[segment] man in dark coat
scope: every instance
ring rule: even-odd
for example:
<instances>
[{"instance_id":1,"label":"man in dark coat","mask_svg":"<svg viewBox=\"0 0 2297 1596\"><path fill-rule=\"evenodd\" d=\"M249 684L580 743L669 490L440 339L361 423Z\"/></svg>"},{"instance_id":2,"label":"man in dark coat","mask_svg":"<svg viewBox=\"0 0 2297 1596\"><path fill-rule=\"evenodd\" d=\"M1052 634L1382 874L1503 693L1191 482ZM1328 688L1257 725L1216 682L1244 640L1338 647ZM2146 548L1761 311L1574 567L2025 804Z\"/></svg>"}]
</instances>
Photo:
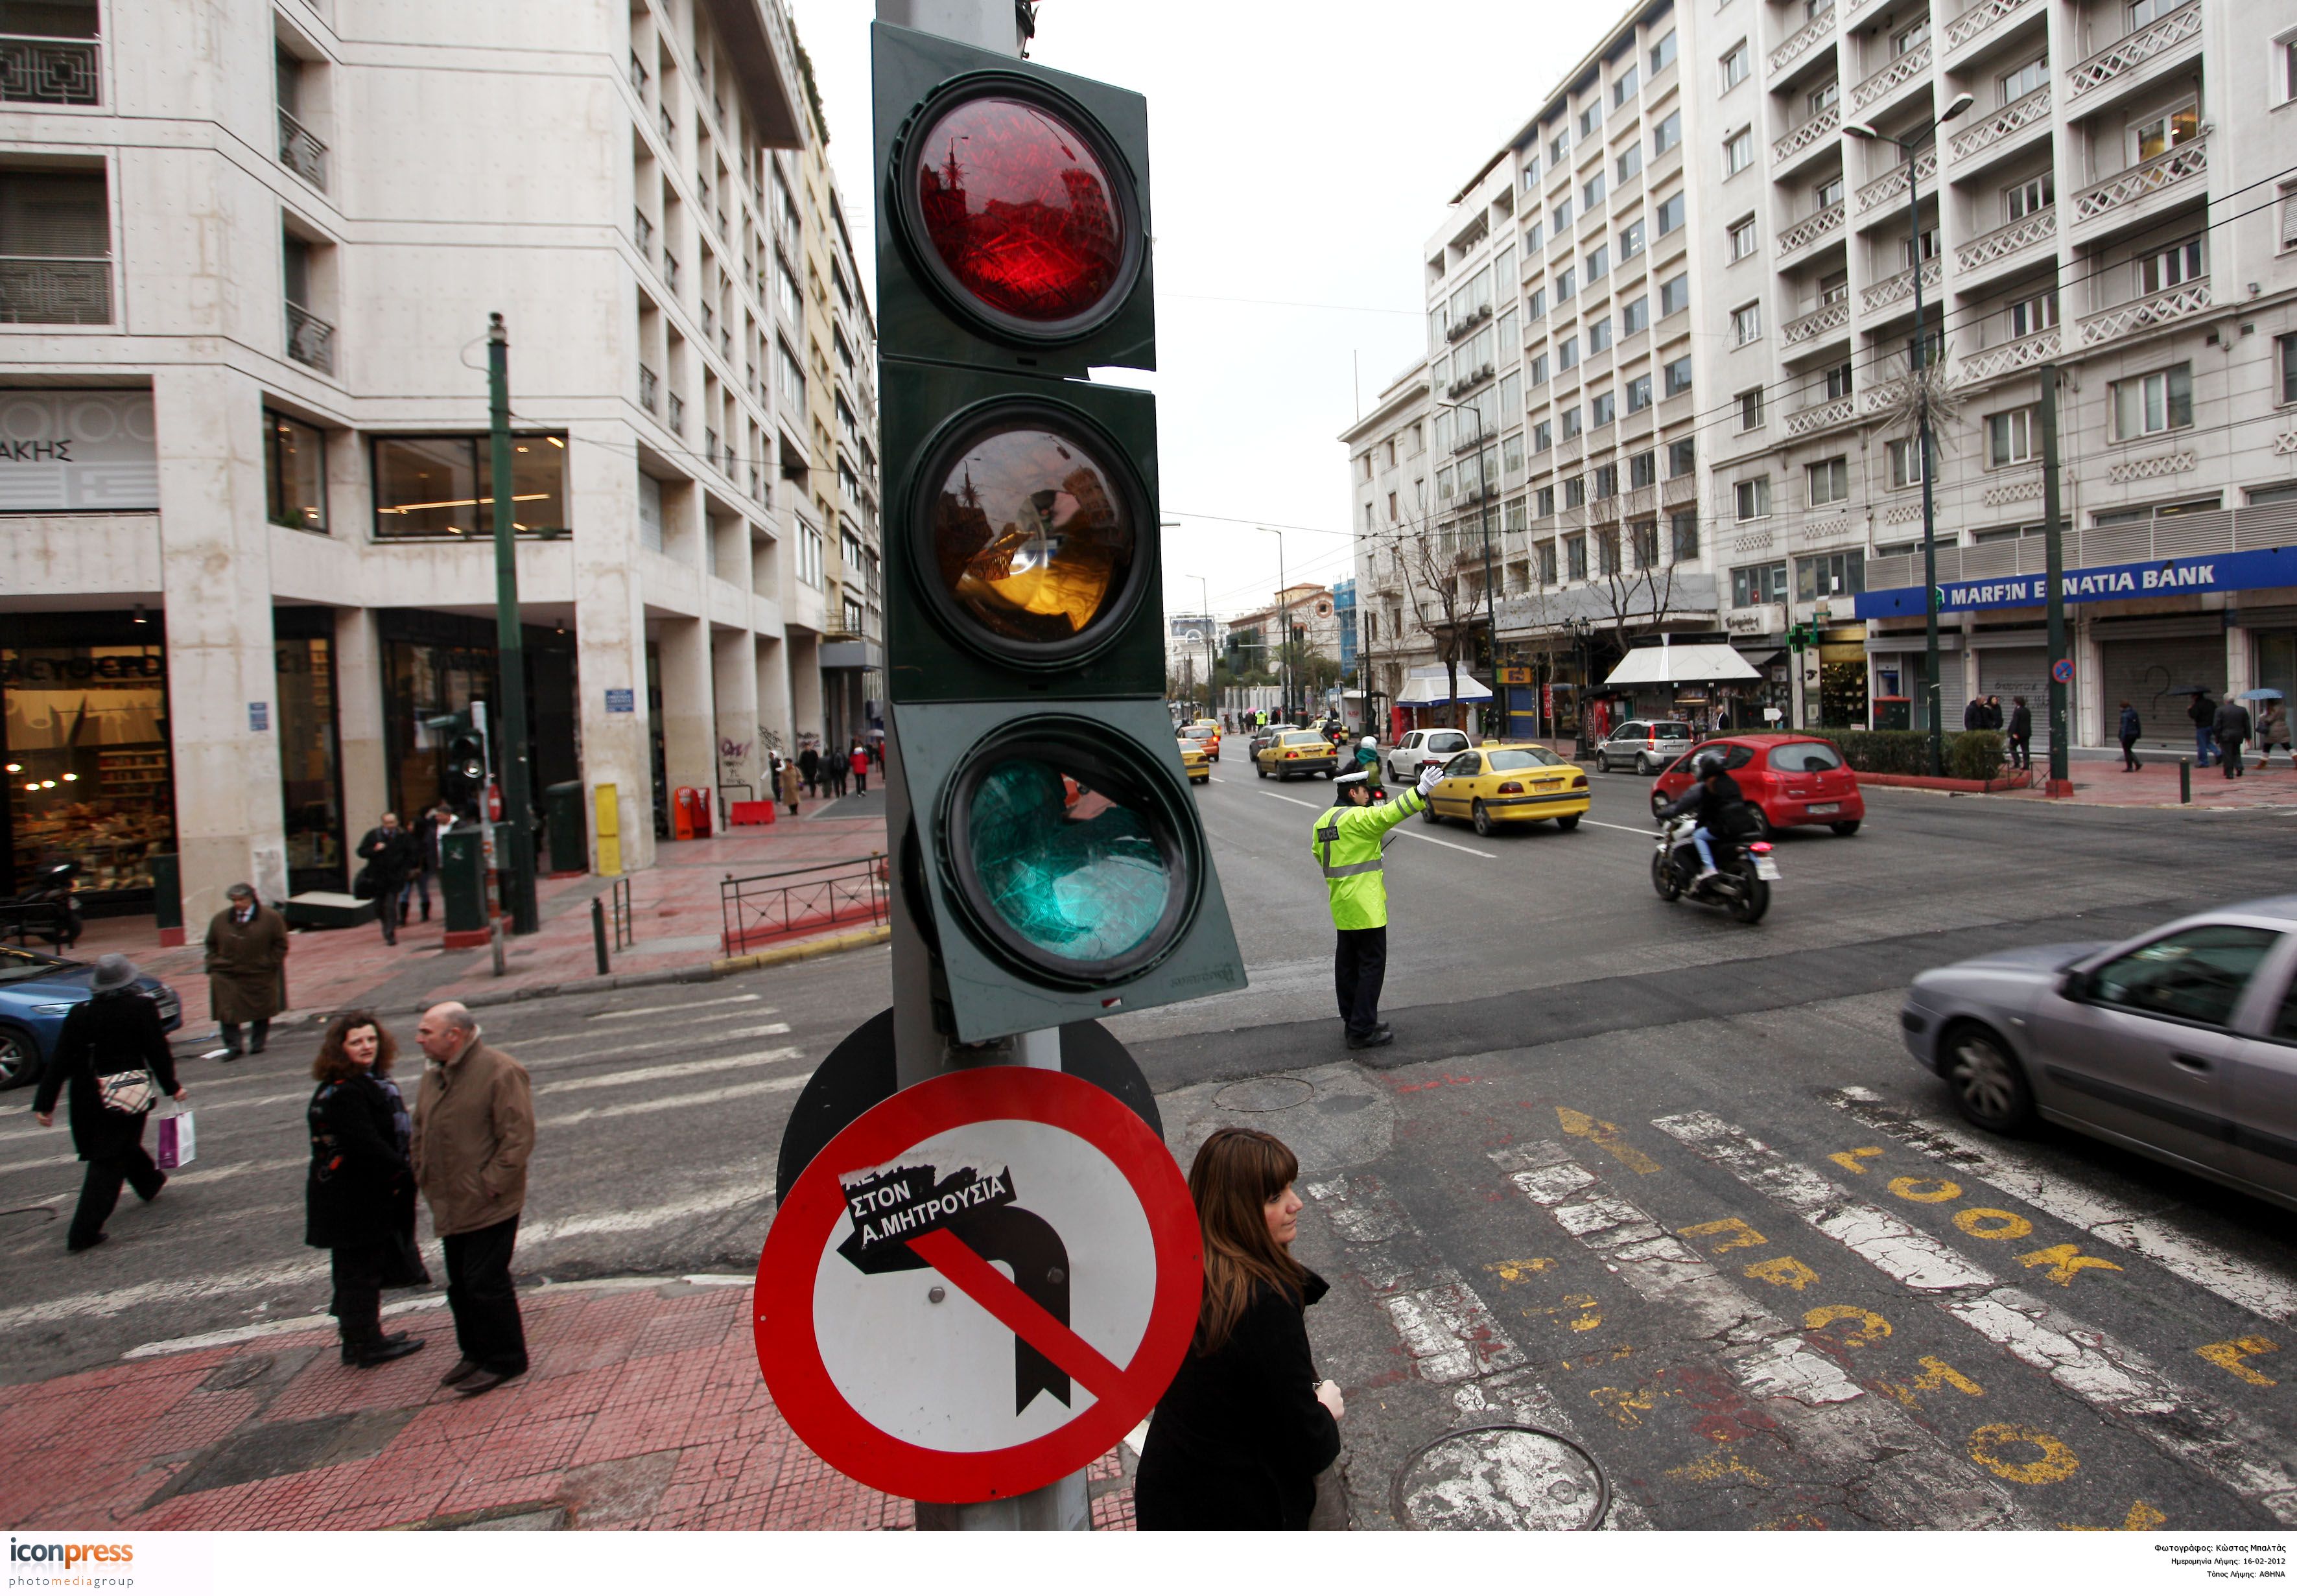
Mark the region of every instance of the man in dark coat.
<instances>
[{"instance_id":1,"label":"man in dark coat","mask_svg":"<svg viewBox=\"0 0 2297 1596\"><path fill-rule=\"evenodd\" d=\"M2243 745L2251 738L2253 730L2251 717L2245 705L2236 699L2229 697L2213 712L2211 731L2219 749L2225 777L2230 779L2243 776Z\"/></svg>"},{"instance_id":2,"label":"man in dark coat","mask_svg":"<svg viewBox=\"0 0 2297 1596\"><path fill-rule=\"evenodd\" d=\"M2213 750L2212 729L2218 705L2205 688L2193 695L2187 713L2194 728L2196 748L2196 768L2206 769L2211 765Z\"/></svg>"},{"instance_id":3,"label":"man in dark coat","mask_svg":"<svg viewBox=\"0 0 2297 1596\"><path fill-rule=\"evenodd\" d=\"M207 930L205 970L210 980L210 1009L220 1026L226 1061L243 1056L241 1025L250 1026L248 1052L265 1052L270 1019L284 1008L284 967L289 952L289 933L281 915L259 901L251 886L242 882L227 889L228 906L215 916Z\"/></svg>"},{"instance_id":4,"label":"man in dark coat","mask_svg":"<svg viewBox=\"0 0 2297 1596\"><path fill-rule=\"evenodd\" d=\"M359 858L367 861L365 874L372 889L384 942L394 946L399 918L400 888L411 872L420 868L419 844L413 833L400 828L396 813L386 811L381 816L379 825L365 834L355 851Z\"/></svg>"},{"instance_id":5,"label":"man in dark coat","mask_svg":"<svg viewBox=\"0 0 2297 1596\"><path fill-rule=\"evenodd\" d=\"M809 745L799 752L796 761L808 796L817 796L819 769L821 757L818 750Z\"/></svg>"},{"instance_id":6,"label":"man in dark coat","mask_svg":"<svg viewBox=\"0 0 2297 1596\"><path fill-rule=\"evenodd\" d=\"M105 1108L98 1082L102 1077L149 1070L158 1088L179 1102L188 1095L178 1080L155 1001L133 987L140 973L124 955L106 954L96 963L90 998L69 1013L35 1096L33 1108L39 1125L52 1127L56 1101L69 1082L69 1123L78 1156L86 1165L81 1195L66 1235L68 1251L78 1253L106 1240L103 1226L116 1206L123 1181L131 1185L146 1204L157 1197L166 1180L141 1143L150 1105L131 1115Z\"/></svg>"},{"instance_id":7,"label":"man in dark coat","mask_svg":"<svg viewBox=\"0 0 2297 1596\"><path fill-rule=\"evenodd\" d=\"M514 1057L482 1043L477 1023L461 1003L447 1002L427 1010L417 1029L417 1041L428 1058L413 1113L411 1160L416 1181L431 1210L448 1271L448 1296L461 1355L441 1380L465 1396L479 1395L527 1371L529 1357L510 1267L525 1196L536 1124L528 1072Z\"/></svg>"},{"instance_id":8,"label":"man in dark coat","mask_svg":"<svg viewBox=\"0 0 2297 1596\"><path fill-rule=\"evenodd\" d=\"M1982 699L1973 696L1966 704L1964 718L1964 731L1982 729L1986 722L1985 706Z\"/></svg>"},{"instance_id":9,"label":"man in dark coat","mask_svg":"<svg viewBox=\"0 0 2297 1596\"><path fill-rule=\"evenodd\" d=\"M2022 696L2013 696L2013 706L2010 712L2007 726L2009 763L2013 769L2031 769L2030 745L2032 732L2031 714Z\"/></svg>"}]
</instances>

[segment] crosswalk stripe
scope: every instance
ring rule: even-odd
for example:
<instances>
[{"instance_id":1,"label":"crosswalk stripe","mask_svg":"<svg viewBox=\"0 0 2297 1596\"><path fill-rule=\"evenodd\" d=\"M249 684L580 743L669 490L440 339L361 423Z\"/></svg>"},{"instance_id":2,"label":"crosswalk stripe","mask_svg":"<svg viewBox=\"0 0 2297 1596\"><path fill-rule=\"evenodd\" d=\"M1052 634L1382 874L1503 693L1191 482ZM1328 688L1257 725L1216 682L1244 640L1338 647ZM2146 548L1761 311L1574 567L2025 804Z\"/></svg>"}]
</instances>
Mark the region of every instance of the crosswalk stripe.
<instances>
[{"instance_id":1,"label":"crosswalk stripe","mask_svg":"<svg viewBox=\"0 0 2297 1596\"><path fill-rule=\"evenodd\" d=\"M652 1066L567 1081L550 1081L538 1089L539 1092L546 1094L589 1089L612 1088L783 1061L800 1057L801 1049L784 1047L752 1053Z\"/></svg>"},{"instance_id":2,"label":"crosswalk stripe","mask_svg":"<svg viewBox=\"0 0 2297 1596\"><path fill-rule=\"evenodd\" d=\"M752 1026L698 1034L659 1035L650 1040L624 1039L609 1042L605 1047L588 1049L562 1054L531 1055L523 1046L515 1056L531 1070L549 1070L623 1057L657 1053L665 1049L715 1045L730 1041L789 1034L789 1024L777 1021Z\"/></svg>"},{"instance_id":3,"label":"crosswalk stripe","mask_svg":"<svg viewBox=\"0 0 2297 1596\"><path fill-rule=\"evenodd\" d=\"M811 1077L805 1074L793 1075L701 1092L575 1111L539 1121L544 1128L569 1126L595 1119L619 1117L703 1106L765 1094L801 1090Z\"/></svg>"},{"instance_id":4,"label":"crosswalk stripe","mask_svg":"<svg viewBox=\"0 0 2297 1596\"><path fill-rule=\"evenodd\" d=\"M593 1022L632 1018L667 1014L682 1014L699 1008L734 1004L745 1004L761 1001L762 994L750 992L710 999L700 999L683 1003L600 1012L586 1016Z\"/></svg>"},{"instance_id":5,"label":"crosswalk stripe","mask_svg":"<svg viewBox=\"0 0 2297 1596\"><path fill-rule=\"evenodd\" d=\"M2012 1151L1985 1147L1954 1126L1890 1105L1879 1094L1862 1087L1848 1087L1829 1094L1828 1101L1871 1128L1893 1137L1914 1150L2114 1246L2145 1258L2178 1277L2263 1318L2297 1324L2297 1286L2199 1238L2169 1220L2142 1215L2060 1175L2050 1173Z\"/></svg>"},{"instance_id":6,"label":"crosswalk stripe","mask_svg":"<svg viewBox=\"0 0 2297 1596\"><path fill-rule=\"evenodd\" d=\"M1952 1248L1867 1205L1817 1171L1791 1162L1739 1128L1703 1111L1654 1119L1652 1124L1824 1234L1836 1238L1905 1287L1929 1294L1947 1312L2074 1395L2119 1419L2172 1459L2196 1468L2286 1524L2297 1524L2297 1479L2275 1437L2195 1388L2181 1385L2132 1347L2015 1287L1999 1287L1983 1269Z\"/></svg>"},{"instance_id":7,"label":"crosswalk stripe","mask_svg":"<svg viewBox=\"0 0 2297 1596\"><path fill-rule=\"evenodd\" d=\"M637 1024L588 1026L580 1031L519 1038L505 1046L515 1048L523 1059L527 1049L570 1041L590 1041L601 1036L632 1031L661 1031L662 1025L657 1022ZM728 1019L746 1019L778 1013L775 1007L745 1011L737 1016L723 1016ZM710 1022L720 1018L714 1016L697 1016L700 1022Z\"/></svg>"},{"instance_id":8,"label":"crosswalk stripe","mask_svg":"<svg viewBox=\"0 0 2297 1596\"><path fill-rule=\"evenodd\" d=\"M2015 1502L1930 1434L1857 1383L1843 1365L1802 1337L1636 1205L1605 1190L1600 1179L1554 1142L1535 1141L1488 1155L1511 1183L1648 1304L1684 1313L1697 1338L1714 1342L1733 1382L1778 1419L1803 1452L1816 1458L1863 1457L1874 1465L1867 1482L1899 1521L1947 1530L2003 1527L2025 1522Z\"/></svg>"}]
</instances>

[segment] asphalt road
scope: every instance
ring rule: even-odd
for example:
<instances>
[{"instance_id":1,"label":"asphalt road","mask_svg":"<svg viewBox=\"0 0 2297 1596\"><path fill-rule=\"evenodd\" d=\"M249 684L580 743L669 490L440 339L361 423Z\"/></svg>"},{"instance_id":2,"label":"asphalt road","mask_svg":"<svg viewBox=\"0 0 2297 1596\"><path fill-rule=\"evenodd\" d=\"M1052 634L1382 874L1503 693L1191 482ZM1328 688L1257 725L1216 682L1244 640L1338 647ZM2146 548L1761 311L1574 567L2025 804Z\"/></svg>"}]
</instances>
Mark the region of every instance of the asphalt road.
<instances>
[{"instance_id":1,"label":"asphalt road","mask_svg":"<svg viewBox=\"0 0 2297 1596\"><path fill-rule=\"evenodd\" d=\"M1407 821L1391 851L1390 1049L1349 1055L1331 1008L1329 929L1305 835L1328 786L1255 781L1232 757L1198 794L1253 983L1248 991L1115 1021L1154 1087L1178 1157L1219 1123L1263 1124L1301 1152L1308 1205L1297 1249L1335 1287L1310 1317L1321 1362L1349 1393L1347 1475L1358 1523L1383 1526L1432 1477L1412 1513L1508 1522L1509 1431L1418 1449L1475 1427L1526 1421L1578 1437L1605 1470L1614 1525L2248 1527L2296 1516L2297 1411L2276 1353L2297 1303L2297 1256L2285 1214L2066 1134L2007 1145L1966 1131L1897 1041L1896 999L1913 971L1988 947L2112 935L2291 880L2297 843L2287 815L2087 810L1875 792L1860 835L1791 834L1770 918L1752 929L1651 893L1643 781L1601 777L1589 824L1493 837ZM770 1218L773 1156L799 1085L835 1041L887 1000L887 958L879 950L722 982L489 1008L486 1033L530 1065L542 1123L519 1266L528 1278L750 1273ZM0 1379L43 1378L151 1345L324 1312L325 1255L300 1246L309 1032L284 1032L262 1059L189 1063L202 1156L148 1209L128 1197L103 1248L67 1257L61 1237L77 1174L62 1133L35 1128L25 1093L0 1100Z\"/></svg>"}]
</instances>

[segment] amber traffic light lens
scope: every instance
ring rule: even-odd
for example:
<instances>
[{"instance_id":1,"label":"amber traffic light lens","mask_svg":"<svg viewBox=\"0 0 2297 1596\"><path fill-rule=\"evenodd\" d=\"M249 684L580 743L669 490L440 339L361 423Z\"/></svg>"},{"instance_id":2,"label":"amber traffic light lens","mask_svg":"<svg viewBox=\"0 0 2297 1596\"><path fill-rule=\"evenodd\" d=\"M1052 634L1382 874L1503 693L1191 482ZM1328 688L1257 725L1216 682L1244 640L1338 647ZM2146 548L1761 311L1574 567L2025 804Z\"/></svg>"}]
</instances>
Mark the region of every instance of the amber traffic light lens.
<instances>
[{"instance_id":1,"label":"amber traffic light lens","mask_svg":"<svg viewBox=\"0 0 2297 1596\"><path fill-rule=\"evenodd\" d=\"M944 597L959 616L998 641L1060 650L1083 639L1119 605L1139 556L1139 536L1133 495L1125 491L1103 452L1076 433L1049 424L1017 423L984 427L947 457L929 511L930 562Z\"/></svg>"},{"instance_id":2,"label":"amber traffic light lens","mask_svg":"<svg viewBox=\"0 0 2297 1596\"><path fill-rule=\"evenodd\" d=\"M961 101L935 119L914 149L916 191L926 237L955 284L986 308L1021 322L1048 327L1087 317L1117 295L1124 276L1128 239L1109 165L1074 125L1047 108L1015 98L989 96Z\"/></svg>"}]
</instances>

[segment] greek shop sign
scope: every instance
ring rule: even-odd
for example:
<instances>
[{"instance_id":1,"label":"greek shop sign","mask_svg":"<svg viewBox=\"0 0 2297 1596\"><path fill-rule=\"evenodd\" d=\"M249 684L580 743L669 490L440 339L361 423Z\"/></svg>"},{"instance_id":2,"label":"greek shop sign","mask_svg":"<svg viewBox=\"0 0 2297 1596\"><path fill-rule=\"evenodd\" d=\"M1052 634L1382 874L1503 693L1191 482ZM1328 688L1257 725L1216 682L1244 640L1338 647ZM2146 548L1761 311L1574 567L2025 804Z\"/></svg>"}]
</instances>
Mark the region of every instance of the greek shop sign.
<instances>
[{"instance_id":1,"label":"greek shop sign","mask_svg":"<svg viewBox=\"0 0 2297 1596\"><path fill-rule=\"evenodd\" d=\"M2297 585L2297 548L2278 548L2081 569L2062 574L2062 598L2071 603ZM2046 578L2039 574L1939 584L1939 608L1943 613L2044 605L2046 599ZM1926 613L1923 588L1916 586L1873 591L1856 596L1857 619L1915 616Z\"/></svg>"},{"instance_id":2,"label":"greek shop sign","mask_svg":"<svg viewBox=\"0 0 2297 1596\"><path fill-rule=\"evenodd\" d=\"M144 390L21 390L0 392L0 514L107 511L148 511L158 509L156 442L152 397Z\"/></svg>"}]
</instances>

